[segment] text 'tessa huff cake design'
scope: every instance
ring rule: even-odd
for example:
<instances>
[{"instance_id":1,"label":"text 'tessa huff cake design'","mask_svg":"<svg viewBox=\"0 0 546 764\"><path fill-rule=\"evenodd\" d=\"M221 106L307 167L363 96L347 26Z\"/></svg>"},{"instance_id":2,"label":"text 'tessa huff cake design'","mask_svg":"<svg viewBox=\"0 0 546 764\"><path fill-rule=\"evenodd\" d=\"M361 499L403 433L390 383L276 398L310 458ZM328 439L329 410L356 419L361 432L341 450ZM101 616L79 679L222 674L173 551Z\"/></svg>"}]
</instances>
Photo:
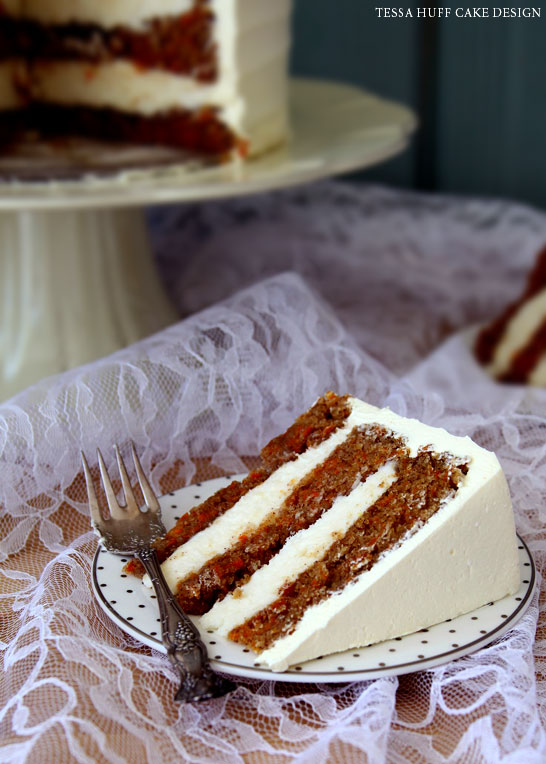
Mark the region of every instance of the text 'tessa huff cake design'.
<instances>
[{"instance_id":1,"label":"text 'tessa huff cake design'","mask_svg":"<svg viewBox=\"0 0 546 764\"><path fill-rule=\"evenodd\" d=\"M530 273L525 291L517 301L507 307L503 313L478 334L475 345L476 356L491 375L501 381L539 386L546 386L546 246L538 255L533 269Z\"/></svg>"},{"instance_id":2,"label":"text 'tessa huff cake design'","mask_svg":"<svg viewBox=\"0 0 546 764\"><path fill-rule=\"evenodd\" d=\"M17 125L39 129L44 135L72 134L136 142L166 144L214 155L259 153L281 142L287 136L287 64L290 36L289 25L291 0L107 0L4 0L0 4L0 109L15 132ZM10 136L7 126L2 137L5 142ZM25 119L17 121L23 110Z\"/></svg>"},{"instance_id":3,"label":"text 'tessa huff cake design'","mask_svg":"<svg viewBox=\"0 0 546 764\"><path fill-rule=\"evenodd\" d=\"M262 466L240 482L236 481L185 515L157 546L166 579L186 612L200 616L201 627L217 631L260 654L260 665L277 670L318 656L406 634L463 613L514 592L520 585L516 538L509 492L496 456L471 441L369 405L353 397L328 393L262 450ZM138 572L138 565L130 563L128 572Z\"/></svg>"}]
</instances>

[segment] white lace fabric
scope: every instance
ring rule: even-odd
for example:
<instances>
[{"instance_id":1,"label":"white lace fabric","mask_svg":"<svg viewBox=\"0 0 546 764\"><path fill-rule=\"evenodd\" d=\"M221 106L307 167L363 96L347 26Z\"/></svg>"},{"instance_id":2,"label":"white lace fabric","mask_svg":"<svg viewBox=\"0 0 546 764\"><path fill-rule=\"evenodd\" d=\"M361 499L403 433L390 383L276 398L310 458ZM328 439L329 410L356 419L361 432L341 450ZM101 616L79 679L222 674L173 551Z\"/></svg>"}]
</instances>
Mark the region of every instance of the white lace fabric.
<instances>
[{"instance_id":1,"label":"white lace fabric","mask_svg":"<svg viewBox=\"0 0 546 764\"><path fill-rule=\"evenodd\" d=\"M346 392L470 437L498 454L510 484L518 530L532 551L540 578L546 559L546 390L500 385L486 378L469 351L474 325L490 318L519 293L536 252L546 241L546 215L520 205L482 200L461 200L328 183L274 195L154 211L150 218L160 269L185 320L154 336L94 363L41 382L0 405L0 612L2 657L0 761L12 764L23 762L282 762L543 762L546 758L545 610L537 592L524 618L501 639L470 656L426 672L348 684L323 685L241 680L232 695L196 706L173 703L177 679L166 658L123 633L99 608L92 593L90 571L97 540L90 530L79 452L111 454L111 444L134 441L158 493L215 475L245 470L265 443L328 389Z\"/></svg>"}]
</instances>

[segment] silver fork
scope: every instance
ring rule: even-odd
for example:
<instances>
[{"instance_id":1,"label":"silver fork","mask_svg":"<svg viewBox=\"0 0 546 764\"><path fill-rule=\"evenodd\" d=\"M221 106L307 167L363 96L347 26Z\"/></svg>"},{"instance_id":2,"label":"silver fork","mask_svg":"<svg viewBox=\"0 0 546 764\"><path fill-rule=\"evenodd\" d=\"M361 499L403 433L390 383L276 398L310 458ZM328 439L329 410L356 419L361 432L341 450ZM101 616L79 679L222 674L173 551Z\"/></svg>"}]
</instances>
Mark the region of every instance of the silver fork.
<instances>
[{"instance_id":1,"label":"silver fork","mask_svg":"<svg viewBox=\"0 0 546 764\"><path fill-rule=\"evenodd\" d=\"M207 655L207 651L196 627L180 608L165 580L152 542L167 531L161 521L160 505L144 473L133 444L131 444L135 469L146 506L144 511L139 508L119 449L115 445L115 451L126 503L124 507L118 503L101 452L97 450L100 472L110 514L108 518L102 517L90 470L83 451L82 459L87 488L92 524L108 552L124 555L134 554L142 563L152 582L159 606L163 643L170 661L179 672L181 683L174 700L188 702L207 699L224 695L235 688L232 683L212 671Z\"/></svg>"}]
</instances>

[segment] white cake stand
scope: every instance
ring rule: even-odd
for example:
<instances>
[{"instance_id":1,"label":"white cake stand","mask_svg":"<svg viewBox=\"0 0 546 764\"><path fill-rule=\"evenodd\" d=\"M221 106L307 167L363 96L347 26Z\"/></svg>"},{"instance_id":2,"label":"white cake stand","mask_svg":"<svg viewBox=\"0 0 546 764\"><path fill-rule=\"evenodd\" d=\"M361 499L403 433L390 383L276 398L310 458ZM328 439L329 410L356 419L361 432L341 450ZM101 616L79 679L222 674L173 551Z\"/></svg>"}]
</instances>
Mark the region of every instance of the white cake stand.
<instances>
[{"instance_id":1,"label":"white cake stand","mask_svg":"<svg viewBox=\"0 0 546 764\"><path fill-rule=\"evenodd\" d=\"M44 377L102 357L177 320L177 315L158 280L147 236L144 207L154 204L224 198L292 186L379 163L405 149L417 122L411 110L346 85L299 79L291 82L292 139L284 147L247 163L208 165L194 162L176 152L157 149L107 147L80 141L58 145L33 144L14 156L0 160L0 276L0 401Z\"/></svg>"}]
</instances>

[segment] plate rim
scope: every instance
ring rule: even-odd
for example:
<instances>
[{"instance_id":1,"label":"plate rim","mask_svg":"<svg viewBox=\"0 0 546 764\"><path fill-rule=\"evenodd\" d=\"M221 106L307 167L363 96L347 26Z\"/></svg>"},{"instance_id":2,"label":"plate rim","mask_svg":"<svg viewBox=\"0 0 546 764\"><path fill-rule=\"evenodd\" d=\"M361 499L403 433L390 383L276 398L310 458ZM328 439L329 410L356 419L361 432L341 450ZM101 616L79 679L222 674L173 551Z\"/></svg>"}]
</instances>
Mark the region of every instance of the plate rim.
<instances>
[{"instance_id":1,"label":"plate rim","mask_svg":"<svg viewBox=\"0 0 546 764\"><path fill-rule=\"evenodd\" d=\"M527 590L519 603L502 622L477 639L426 658L407 661L397 664L391 664L383 668L373 668L339 672L314 670L309 672L290 668L280 673L263 667L247 666L209 657L211 666L217 671L244 678L264 679L270 681L309 683L344 683L352 681L365 681L377 678L403 675L409 673L431 669L469 655L499 639L521 619L530 605L536 586L536 564L527 544L520 534L515 533L526 554L531 568ZM98 544L92 563L92 586L95 597L100 607L121 630L162 655L166 654L160 639L156 639L124 619L105 597L98 582L97 568L101 553L119 557ZM176 494L215 481L237 479L237 475L223 476L199 483L192 483L175 491L164 494L161 498L176 496ZM485 603L479 608L446 621L456 622L457 618L470 615L483 607L494 603ZM340 657L352 650L367 649L363 647L339 652ZM417 630L414 635L424 630Z\"/></svg>"}]
</instances>

